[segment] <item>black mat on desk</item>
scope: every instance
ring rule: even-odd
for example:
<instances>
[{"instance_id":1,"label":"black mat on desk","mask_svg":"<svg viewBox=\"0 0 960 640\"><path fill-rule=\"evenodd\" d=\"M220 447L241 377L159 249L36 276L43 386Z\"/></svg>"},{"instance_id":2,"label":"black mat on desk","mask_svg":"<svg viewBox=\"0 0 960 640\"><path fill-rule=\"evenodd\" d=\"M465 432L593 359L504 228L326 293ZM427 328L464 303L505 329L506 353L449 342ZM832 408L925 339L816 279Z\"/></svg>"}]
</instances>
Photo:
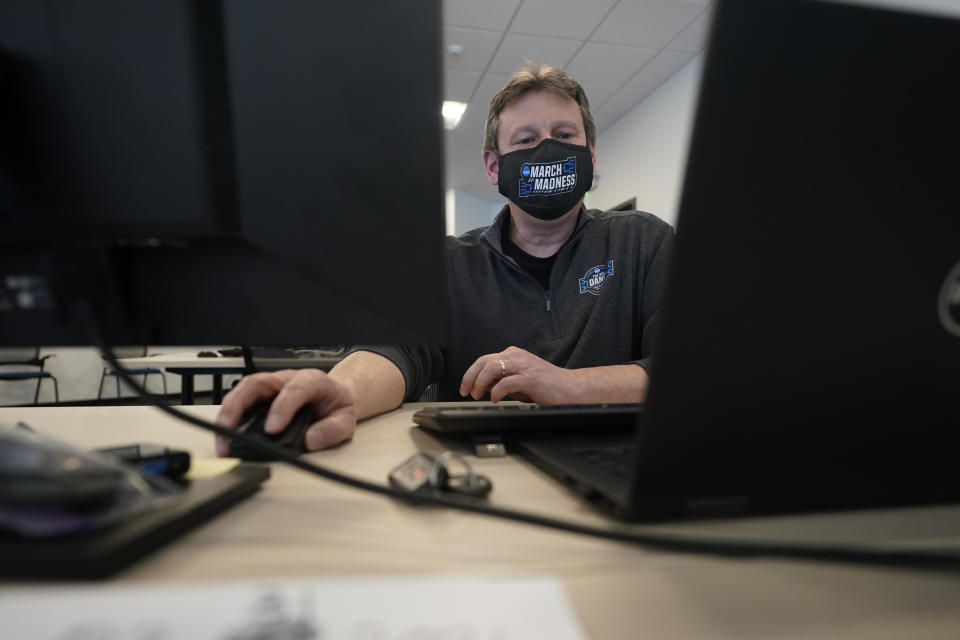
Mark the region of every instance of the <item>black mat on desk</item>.
<instances>
[{"instance_id":1,"label":"black mat on desk","mask_svg":"<svg viewBox=\"0 0 960 640\"><path fill-rule=\"evenodd\" d=\"M172 505L136 516L118 525L79 535L42 539L27 539L9 534L0 534L0 575L7 577L42 578L95 578L109 576L132 562L194 528L255 492L270 475L270 467L260 464L242 463L232 470L214 478L193 480Z\"/></svg>"}]
</instances>

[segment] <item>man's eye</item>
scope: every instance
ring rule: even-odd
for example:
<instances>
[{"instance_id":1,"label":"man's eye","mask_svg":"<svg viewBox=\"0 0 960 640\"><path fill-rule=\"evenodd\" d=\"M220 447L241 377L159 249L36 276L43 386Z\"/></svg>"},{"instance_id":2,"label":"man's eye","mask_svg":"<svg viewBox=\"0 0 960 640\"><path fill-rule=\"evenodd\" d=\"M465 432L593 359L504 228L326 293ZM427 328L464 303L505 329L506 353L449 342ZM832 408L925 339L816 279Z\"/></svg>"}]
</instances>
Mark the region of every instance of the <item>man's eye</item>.
<instances>
[{"instance_id":1,"label":"man's eye","mask_svg":"<svg viewBox=\"0 0 960 640\"><path fill-rule=\"evenodd\" d=\"M517 143L523 145L530 144L534 141L532 137L525 137L525 138L518 140Z\"/></svg>"},{"instance_id":2,"label":"man's eye","mask_svg":"<svg viewBox=\"0 0 960 640\"><path fill-rule=\"evenodd\" d=\"M565 133L561 133L556 136L559 139L570 139L574 137L574 134L566 132Z\"/></svg>"}]
</instances>

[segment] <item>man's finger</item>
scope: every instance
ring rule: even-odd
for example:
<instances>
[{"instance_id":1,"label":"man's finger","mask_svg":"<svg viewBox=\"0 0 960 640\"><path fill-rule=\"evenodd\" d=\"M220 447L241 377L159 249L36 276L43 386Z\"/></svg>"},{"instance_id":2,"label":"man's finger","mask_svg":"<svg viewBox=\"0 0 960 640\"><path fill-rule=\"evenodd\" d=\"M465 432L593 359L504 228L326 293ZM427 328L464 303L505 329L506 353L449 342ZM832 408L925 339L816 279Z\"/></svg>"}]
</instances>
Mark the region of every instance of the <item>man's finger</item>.
<instances>
[{"instance_id":1,"label":"man's finger","mask_svg":"<svg viewBox=\"0 0 960 640\"><path fill-rule=\"evenodd\" d=\"M246 412L252 407L275 396L289 376L287 371L253 374L242 379L235 388L226 395L215 419L215 423L223 427L232 429L238 426ZM217 436L214 443L217 456L229 456L229 441L221 436Z\"/></svg>"},{"instance_id":2,"label":"man's finger","mask_svg":"<svg viewBox=\"0 0 960 640\"><path fill-rule=\"evenodd\" d=\"M298 370L290 377L279 391L271 404L264 426L264 432L272 434L281 432L303 406L321 401L325 396L332 392L333 382L323 373L317 370Z\"/></svg>"},{"instance_id":3,"label":"man's finger","mask_svg":"<svg viewBox=\"0 0 960 640\"><path fill-rule=\"evenodd\" d=\"M475 385L476 378L485 363L485 356L480 358L479 358L468 368L463 377L459 391L461 396L466 396L471 394Z\"/></svg>"},{"instance_id":4,"label":"man's finger","mask_svg":"<svg viewBox=\"0 0 960 640\"><path fill-rule=\"evenodd\" d=\"M239 384L224 397L222 404L215 420L218 425L233 429L238 425L244 414L251 407L275 396L280 390L288 377L285 372L253 374L242 379Z\"/></svg>"},{"instance_id":5,"label":"man's finger","mask_svg":"<svg viewBox=\"0 0 960 640\"><path fill-rule=\"evenodd\" d=\"M474 399L479 400L503 375L502 369L497 356L489 356L487 361L479 373L474 384L471 395Z\"/></svg>"},{"instance_id":6,"label":"man's finger","mask_svg":"<svg viewBox=\"0 0 960 640\"><path fill-rule=\"evenodd\" d=\"M352 437L355 429L355 419L349 411L344 409L335 412L311 425L305 435L305 445L310 452L330 447L340 443Z\"/></svg>"},{"instance_id":7,"label":"man's finger","mask_svg":"<svg viewBox=\"0 0 960 640\"><path fill-rule=\"evenodd\" d=\"M518 394L529 395L529 390L526 388L529 382L525 376L519 375L511 375L503 378L490 389L491 402L498 402L508 395Z\"/></svg>"}]
</instances>

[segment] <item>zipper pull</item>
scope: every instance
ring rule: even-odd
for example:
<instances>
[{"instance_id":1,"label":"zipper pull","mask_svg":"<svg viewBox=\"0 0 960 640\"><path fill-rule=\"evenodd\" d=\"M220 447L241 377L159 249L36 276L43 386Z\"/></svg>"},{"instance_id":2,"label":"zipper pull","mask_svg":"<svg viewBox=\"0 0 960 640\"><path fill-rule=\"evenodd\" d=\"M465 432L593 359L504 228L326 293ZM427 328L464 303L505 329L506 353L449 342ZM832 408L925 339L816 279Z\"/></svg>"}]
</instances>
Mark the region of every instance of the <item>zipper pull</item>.
<instances>
[{"instance_id":1,"label":"zipper pull","mask_svg":"<svg viewBox=\"0 0 960 640\"><path fill-rule=\"evenodd\" d=\"M551 310L550 292L548 289L546 292L546 311L550 312Z\"/></svg>"}]
</instances>

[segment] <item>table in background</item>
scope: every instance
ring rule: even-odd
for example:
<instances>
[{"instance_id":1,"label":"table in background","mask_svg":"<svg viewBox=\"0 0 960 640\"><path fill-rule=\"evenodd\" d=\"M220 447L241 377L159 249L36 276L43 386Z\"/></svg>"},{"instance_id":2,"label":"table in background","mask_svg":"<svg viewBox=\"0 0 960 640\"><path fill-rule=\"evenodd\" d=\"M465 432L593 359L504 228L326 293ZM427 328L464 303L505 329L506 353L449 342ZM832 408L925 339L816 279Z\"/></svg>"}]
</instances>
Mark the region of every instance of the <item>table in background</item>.
<instances>
[{"instance_id":1,"label":"table in background","mask_svg":"<svg viewBox=\"0 0 960 640\"><path fill-rule=\"evenodd\" d=\"M220 404L223 394L223 375L246 373L243 357L199 357L195 351L188 353L158 354L142 357L119 359L121 364L130 369L145 367L161 368L168 372L181 376L181 403L187 405L194 405L195 397L194 376L199 375L212 375L212 404ZM315 368L328 371L340 360L340 356L312 356L287 358L263 357L256 358L255 363L258 371L270 371L284 369L307 368Z\"/></svg>"},{"instance_id":2,"label":"table in background","mask_svg":"<svg viewBox=\"0 0 960 640\"><path fill-rule=\"evenodd\" d=\"M553 575L561 581L591 638L905 638L960 638L960 574L765 558L736 559L663 552L456 511L409 506L327 481L277 463L271 477L257 494L115 576L111 582L175 583L215 579L311 576L445 574L492 575ZM747 537L824 541L864 541L905 540L915 545L960 543L960 506L934 507L730 520L637 527L641 531L742 538ZM26 422L40 431L90 448L141 441L174 445L206 458L213 455L213 437L147 406L1 408L0 423ZM415 451L444 449L432 435L413 426L411 414L419 405L406 405L399 410L362 422L352 442L307 457L323 466L383 484L389 470ZM579 498L523 460L512 457L469 459L495 483L490 503L603 527L618 526L594 512ZM188 412L213 419L217 406L187 407Z\"/></svg>"}]
</instances>

